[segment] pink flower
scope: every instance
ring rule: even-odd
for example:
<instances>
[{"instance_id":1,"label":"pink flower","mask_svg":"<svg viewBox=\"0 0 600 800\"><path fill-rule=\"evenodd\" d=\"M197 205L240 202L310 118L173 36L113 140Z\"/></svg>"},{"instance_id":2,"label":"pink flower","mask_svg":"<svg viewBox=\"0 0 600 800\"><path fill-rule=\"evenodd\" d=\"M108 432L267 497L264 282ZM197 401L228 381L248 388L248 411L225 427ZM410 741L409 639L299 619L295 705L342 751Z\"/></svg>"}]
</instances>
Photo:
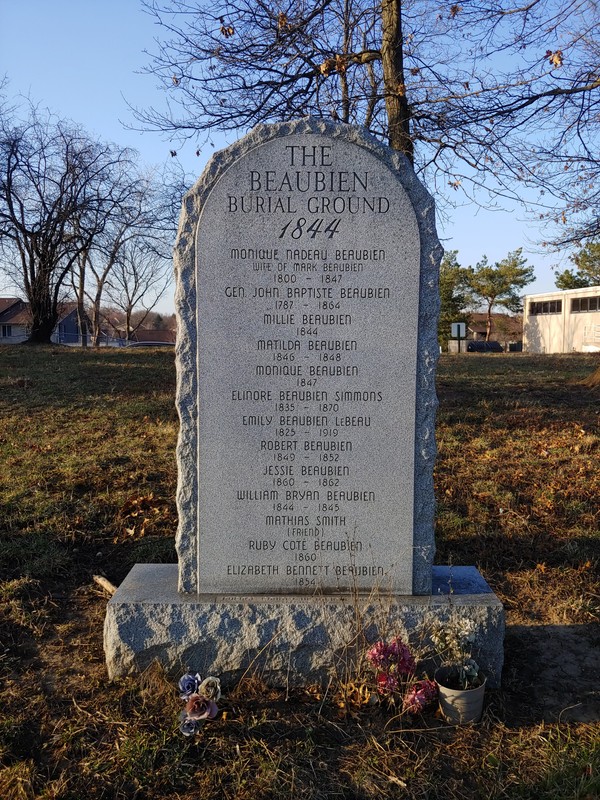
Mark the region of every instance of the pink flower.
<instances>
[{"instance_id":1,"label":"pink flower","mask_svg":"<svg viewBox=\"0 0 600 800\"><path fill-rule=\"evenodd\" d=\"M384 641L379 641L368 650L366 655L367 659L376 670L376 680L379 693L383 695L388 695L398 691L401 677L413 675L416 663L407 645L404 644L400 638L396 638L389 644Z\"/></svg>"},{"instance_id":2,"label":"pink flower","mask_svg":"<svg viewBox=\"0 0 600 800\"><path fill-rule=\"evenodd\" d=\"M437 695L437 688L434 681L427 680L423 680L417 682L409 689L404 698L403 705L403 709L409 713L415 715L420 712L436 699Z\"/></svg>"},{"instance_id":3,"label":"pink flower","mask_svg":"<svg viewBox=\"0 0 600 800\"><path fill-rule=\"evenodd\" d=\"M185 711L187 718L192 720L213 719L218 714L218 708L216 703L212 700L204 697L198 694L192 694L189 698L185 707Z\"/></svg>"},{"instance_id":4,"label":"pink flower","mask_svg":"<svg viewBox=\"0 0 600 800\"><path fill-rule=\"evenodd\" d=\"M378 641L367 653L367 658L374 668L380 668L387 665L387 658L388 646L382 641Z\"/></svg>"},{"instance_id":5,"label":"pink flower","mask_svg":"<svg viewBox=\"0 0 600 800\"><path fill-rule=\"evenodd\" d=\"M383 641L377 642L367 653L367 658L374 667L384 672L389 672L400 675L409 675L414 671L415 665L415 660L407 646L398 637L389 644Z\"/></svg>"},{"instance_id":6,"label":"pink flower","mask_svg":"<svg viewBox=\"0 0 600 800\"><path fill-rule=\"evenodd\" d=\"M408 675L414 672L416 662L408 647L399 639L395 639L390 646L393 648L394 658L398 673L404 675Z\"/></svg>"},{"instance_id":7,"label":"pink flower","mask_svg":"<svg viewBox=\"0 0 600 800\"><path fill-rule=\"evenodd\" d=\"M380 694L384 695L387 694L391 694L398 690L398 681L396 677L385 672L379 672L376 677L377 683L377 688Z\"/></svg>"}]
</instances>

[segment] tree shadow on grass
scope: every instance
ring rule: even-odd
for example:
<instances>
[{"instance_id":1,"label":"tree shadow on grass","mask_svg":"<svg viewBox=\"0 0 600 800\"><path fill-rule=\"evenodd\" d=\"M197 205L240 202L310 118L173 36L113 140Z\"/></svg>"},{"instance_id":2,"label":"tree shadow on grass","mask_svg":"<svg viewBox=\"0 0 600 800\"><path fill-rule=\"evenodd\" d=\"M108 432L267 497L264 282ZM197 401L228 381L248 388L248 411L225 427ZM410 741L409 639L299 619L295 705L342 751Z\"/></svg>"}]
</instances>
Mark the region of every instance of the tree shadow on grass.
<instances>
[{"instance_id":1,"label":"tree shadow on grass","mask_svg":"<svg viewBox=\"0 0 600 800\"><path fill-rule=\"evenodd\" d=\"M600 685L598 679L600 644L600 623L590 623L579 625L514 625L507 628L505 640L505 663L503 677L504 720L508 726L518 726L544 722L565 722L588 723L600 721Z\"/></svg>"},{"instance_id":2,"label":"tree shadow on grass","mask_svg":"<svg viewBox=\"0 0 600 800\"><path fill-rule=\"evenodd\" d=\"M170 406L174 403L176 381L173 351L156 350L152 348L83 350L51 348L28 350L3 348L0 352L0 371L4 373L4 381L0 380L3 402L7 408L15 406L29 411L41 406L76 409L81 403L89 405L99 401L111 402L121 398L146 398L153 393L172 395Z\"/></svg>"}]
</instances>

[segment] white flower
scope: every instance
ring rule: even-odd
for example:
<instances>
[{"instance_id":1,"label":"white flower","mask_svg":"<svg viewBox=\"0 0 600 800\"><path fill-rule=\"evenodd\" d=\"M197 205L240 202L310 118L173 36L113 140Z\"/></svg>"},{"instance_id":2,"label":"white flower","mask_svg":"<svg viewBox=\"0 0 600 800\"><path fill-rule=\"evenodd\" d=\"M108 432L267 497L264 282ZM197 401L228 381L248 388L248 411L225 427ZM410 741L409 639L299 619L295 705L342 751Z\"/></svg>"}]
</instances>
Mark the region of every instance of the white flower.
<instances>
[{"instance_id":1,"label":"white flower","mask_svg":"<svg viewBox=\"0 0 600 800\"><path fill-rule=\"evenodd\" d=\"M221 696L220 678L209 676L202 681L198 689L198 694L210 700L217 702Z\"/></svg>"}]
</instances>

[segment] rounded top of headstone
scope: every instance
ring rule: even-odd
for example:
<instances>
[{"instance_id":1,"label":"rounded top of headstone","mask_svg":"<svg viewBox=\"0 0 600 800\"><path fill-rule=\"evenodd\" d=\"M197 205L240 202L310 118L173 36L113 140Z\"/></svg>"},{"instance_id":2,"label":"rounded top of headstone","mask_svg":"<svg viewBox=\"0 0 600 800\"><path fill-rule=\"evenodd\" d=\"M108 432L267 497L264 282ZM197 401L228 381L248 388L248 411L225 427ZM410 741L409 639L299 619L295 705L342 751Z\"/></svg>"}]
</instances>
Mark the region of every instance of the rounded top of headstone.
<instances>
[{"instance_id":1,"label":"rounded top of headstone","mask_svg":"<svg viewBox=\"0 0 600 800\"><path fill-rule=\"evenodd\" d=\"M207 164L203 173L187 194L186 198L203 198L206 192L229 166L255 148L277 138L293 135L320 135L336 139L343 139L372 153L390 169L395 172L398 179L407 193L418 217L425 219L433 210L433 200L417 177L409 161L404 154L394 150L380 141L364 127L308 116L286 122L262 123L256 126L247 134L232 144L214 154Z\"/></svg>"},{"instance_id":2,"label":"rounded top of headstone","mask_svg":"<svg viewBox=\"0 0 600 800\"><path fill-rule=\"evenodd\" d=\"M260 126L214 156L186 198L176 255L178 324L179 410L186 431L179 449L181 506L185 511L178 540L183 585L209 592L292 592L373 590L411 593L417 561L427 562L431 520L421 523L423 501L415 502L415 487L425 459L415 454L418 407L423 404L418 388L432 368L429 348L435 344L433 323L424 337L420 323L435 315L434 283L426 262L433 266L432 203L406 159L359 128L313 118ZM422 441L433 440L429 429Z\"/></svg>"}]
</instances>

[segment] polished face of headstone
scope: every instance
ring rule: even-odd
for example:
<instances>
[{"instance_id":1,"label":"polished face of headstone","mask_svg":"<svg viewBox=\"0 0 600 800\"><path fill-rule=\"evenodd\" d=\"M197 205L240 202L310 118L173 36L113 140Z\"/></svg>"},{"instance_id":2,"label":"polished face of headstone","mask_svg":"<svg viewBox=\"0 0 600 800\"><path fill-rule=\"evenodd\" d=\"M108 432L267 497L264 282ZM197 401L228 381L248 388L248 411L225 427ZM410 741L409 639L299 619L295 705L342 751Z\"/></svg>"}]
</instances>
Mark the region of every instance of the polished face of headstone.
<instances>
[{"instance_id":1,"label":"polished face of headstone","mask_svg":"<svg viewBox=\"0 0 600 800\"><path fill-rule=\"evenodd\" d=\"M201 593L305 593L378 589L408 594L412 592L416 374L420 268L420 235L413 207L395 172L373 152L345 139L314 133L292 133L259 144L229 165L210 189L200 215L196 239L198 414L198 499L197 586Z\"/></svg>"}]
</instances>

